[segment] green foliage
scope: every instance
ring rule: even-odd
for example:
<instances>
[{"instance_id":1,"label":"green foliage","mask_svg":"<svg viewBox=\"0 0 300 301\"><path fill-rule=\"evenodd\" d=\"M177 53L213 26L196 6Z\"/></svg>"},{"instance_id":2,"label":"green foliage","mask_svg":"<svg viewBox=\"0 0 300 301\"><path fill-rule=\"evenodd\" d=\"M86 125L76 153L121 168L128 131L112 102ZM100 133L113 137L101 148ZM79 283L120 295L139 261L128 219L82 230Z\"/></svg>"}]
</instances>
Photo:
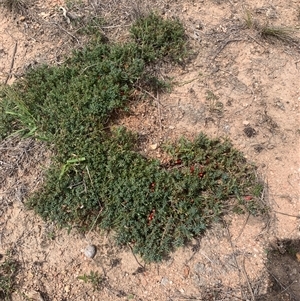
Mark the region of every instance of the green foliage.
<instances>
[{"instance_id":1,"label":"green foliage","mask_svg":"<svg viewBox=\"0 0 300 301\"><path fill-rule=\"evenodd\" d=\"M159 59L167 58L179 61L185 48L183 27L178 21L166 21L153 14L137 21L131 30L136 42L119 45L101 44L95 42L81 50L76 52L60 67L42 66L26 74L25 78L7 89L1 90L3 100L0 106L6 117L0 123L0 127L9 129L7 122L13 122L25 134L45 139L54 149L55 157L47 175L46 184L29 199L28 206L44 218L66 227L76 226L83 231L88 230L94 225L106 230L115 230L117 243L124 245L130 244L134 251L141 254L146 261L158 261L189 239L203 232L214 221L218 219L229 205L236 206L240 210L249 210L254 214L259 208L256 203L258 191L251 188L258 184L255 174L255 167L247 163L242 154L235 150L228 141L212 140L202 134L193 142L182 139L175 145L166 145L166 150L170 156L170 164L162 165L158 160L146 159L135 151L136 136L123 128L116 128L108 124L116 109L124 109L132 96L137 82L158 89L163 83L149 72L149 65ZM245 196L251 197L251 202Z\"/></svg>"},{"instance_id":2,"label":"green foliage","mask_svg":"<svg viewBox=\"0 0 300 301\"><path fill-rule=\"evenodd\" d=\"M66 6L68 10L72 10L70 9L75 8L79 6L79 7L83 7L83 1L81 0L66 0L65 3Z\"/></svg>"},{"instance_id":3,"label":"green foliage","mask_svg":"<svg viewBox=\"0 0 300 301\"><path fill-rule=\"evenodd\" d=\"M3 300L7 301L11 300L11 294L15 291L16 285L16 276L18 269L18 263L13 257L11 252L7 252L5 260L1 263L0 264L0 299Z\"/></svg>"},{"instance_id":4,"label":"green foliage","mask_svg":"<svg viewBox=\"0 0 300 301\"><path fill-rule=\"evenodd\" d=\"M132 36L138 45L144 59L148 62L153 62L160 59L168 58L181 63L186 53L186 40L184 34L184 29L181 23L177 20L165 20L153 13L145 17L139 19L130 30Z\"/></svg>"},{"instance_id":5,"label":"green foliage","mask_svg":"<svg viewBox=\"0 0 300 301\"><path fill-rule=\"evenodd\" d=\"M21 96L13 89L9 87L3 87L1 92L4 97L4 102L1 107L2 111L0 125L2 125L1 129L3 130L2 135L8 132L21 133L25 138L34 135L37 128L35 119L28 109ZM21 124L23 125L18 131L17 128Z\"/></svg>"},{"instance_id":6,"label":"green foliage","mask_svg":"<svg viewBox=\"0 0 300 301\"><path fill-rule=\"evenodd\" d=\"M245 24L248 29L251 29L252 28L254 23L253 20L251 12L248 10L246 10L244 17Z\"/></svg>"},{"instance_id":7,"label":"green foliage","mask_svg":"<svg viewBox=\"0 0 300 301\"><path fill-rule=\"evenodd\" d=\"M86 20L88 21L85 21L85 24L80 26L77 31L78 33L83 35L90 36L94 37L94 39L104 42L108 39L105 37L101 28L105 23L105 21L102 17L96 16L95 17L91 17ZM80 20L81 23L84 21Z\"/></svg>"},{"instance_id":8,"label":"green foliage","mask_svg":"<svg viewBox=\"0 0 300 301\"><path fill-rule=\"evenodd\" d=\"M94 291L97 290L102 290L104 285L105 278L97 272L91 271L89 275L85 274L82 276L78 276L77 278L84 281L86 283L90 283L92 286Z\"/></svg>"}]
</instances>

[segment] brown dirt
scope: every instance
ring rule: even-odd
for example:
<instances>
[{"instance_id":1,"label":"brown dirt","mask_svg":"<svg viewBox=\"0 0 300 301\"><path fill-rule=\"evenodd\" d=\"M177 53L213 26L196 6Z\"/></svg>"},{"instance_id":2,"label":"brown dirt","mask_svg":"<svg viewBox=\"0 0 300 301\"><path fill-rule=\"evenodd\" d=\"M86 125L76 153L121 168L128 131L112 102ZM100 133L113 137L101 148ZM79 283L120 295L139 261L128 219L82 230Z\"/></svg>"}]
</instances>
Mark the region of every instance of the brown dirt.
<instances>
[{"instance_id":1,"label":"brown dirt","mask_svg":"<svg viewBox=\"0 0 300 301\"><path fill-rule=\"evenodd\" d=\"M191 60L184 69L171 67L160 70L162 76L175 78L176 84L170 94L155 95L144 101L132 104L132 114L118 118L118 122L140 133L143 154L160 158L162 154L160 147L164 141L176 139L182 135L192 138L201 131L211 136L228 136L237 148L259 167L259 173L267 183L263 197L270 207L270 218L229 214L222 223L214 225L205 235L184 248L178 250L162 263L143 266L141 259L134 257L130 250L116 247L111 236L92 232L82 236L73 228L70 233L45 222L24 208L24 199L41 184L43 172L49 165L51 156L44 145L33 140L8 139L0 144L0 255L11 249L19 262L18 287L12 300L147 300L300 300L300 243L299 205L300 187L300 118L299 114L300 94L299 82L300 74L300 9L298 1L268 0L224 1L220 0L184 1L156 1L148 5L168 17L178 17L184 23L194 54ZM60 64L69 50L84 45L85 41L65 20L58 8L64 1L36 1L30 4L23 15L9 12L0 5L0 82L10 84L31 66L42 63ZM87 17L94 14L104 16L109 22L101 29L110 40L126 40L126 31L133 18L147 8L146 4L138 5L125 1L89 1L89 3L69 1L70 11ZM259 25L282 26L297 29L288 39L265 38L261 36L257 25L245 26L247 11ZM101 288L94 290L91 284L78 279L78 276L89 275L91 271L104 275ZM98 250L94 259L86 259L81 251L90 243L96 244Z\"/></svg>"}]
</instances>

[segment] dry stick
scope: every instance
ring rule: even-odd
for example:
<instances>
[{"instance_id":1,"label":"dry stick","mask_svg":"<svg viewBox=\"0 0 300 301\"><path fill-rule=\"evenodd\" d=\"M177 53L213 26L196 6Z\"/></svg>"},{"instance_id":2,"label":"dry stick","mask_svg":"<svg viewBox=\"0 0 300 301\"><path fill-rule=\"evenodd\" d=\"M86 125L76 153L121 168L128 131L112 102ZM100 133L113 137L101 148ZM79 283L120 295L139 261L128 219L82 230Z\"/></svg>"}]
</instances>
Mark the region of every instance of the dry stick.
<instances>
[{"instance_id":1,"label":"dry stick","mask_svg":"<svg viewBox=\"0 0 300 301\"><path fill-rule=\"evenodd\" d=\"M129 243L128 244L128 245L135 259L139 266L143 268L144 270L145 268L146 267L142 265L138 260L135 254L134 253L133 249Z\"/></svg>"},{"instance_id":2,"label":"dry stick","mask_svg":"<svg viewBox=\"0 0 300 301\"><path fill-rule=\"evenodd\" d=\"M203 251L199 250L199 253L213 264L213 262Z\"/></svg>"},{"instance_id":3,"label":"dry stick","mask_svg":"<svg viewBox=\"0 0 300 301\"><path fill-rule=\"evenodd\" d=\"M124 24L120 24L120 25L104 26L100 28L105 29L117 28L122 27L122 28L124 27L128 27L132 26L128 24L129 25Z\"/></svg>"},{"instance_id":4,"label":"dry stick","mask_svg":"<svg viewBox=\"0 0 300 301\"><path fill-rule=\"evenodd\" d=\"M273 211L273 212L283 215L291 217L295 217L299 219L300 217L299 215L292 215L287 213L281 212L274 210Z\"/></svg>"},{"instance_id":5,"label":"dry stick","mask_svg":"<svg viewBox=\"0 0 300 301\"><path fill-rule=\"evenodd\" d=\"M158 98L157 98L152 94L138 85L135 85L139 90L145 93L156 101L159 101L159 104L164 107L165 107L159 100Z\"/></svg>"},{"instance_id":6,"label":"dry stick","mask_svg":"<svg viewBox=\"0 0 300 301\"><path fill-rule=\"evenodd\" d=\"M288 290L292 285L298 282L299 281L295 280L293 282L288 285L285 289L281 291L281 294ZM292 294L293 296L293 293Z\"/></svg>"},{"instance_id":7,"label":"dry stick","mask_svg":"<svg viewBox=\"0 0 300 301\"><path fill-rule=\"evenodd\" d=\"M162 133L162 124L161 111L160 106L159 95L157 91L157 99L156 97L157 101L156 99L158 113L160 127L161 135Z\"/></svg>"},{"instance_id":8,"label":"dry stick","mask_svg":"<svg viewBox=\"0 0 300 301\"><path fill-rule=\"evenodd\" d=\"M249 278L245 268L245 257L243 254L243 262L242 267L244 275L246 278L248 287L250 291L251 296L253 301L255 301L255 297L253 292Z\"/></svg>"},{"instance_id":9,"label":"dry stick","mask_svg":"<svg viewBox=\"0 0 300 301\"><path fill-rule=\"evenodd\" d=\"M241 272L241 270L238 263L234 250L234 248L231 238L227 223L223 220L223 222L227 231L228 237L231 247L233 251L233 257L237 268L240 274ZM242 293L242 290L241 291Z\"/></svg>"},{"instance_id":10,"label":"dry stick","mask_svg":"<svg viewBox=\"0 0 300 301\"><path fill-rule=\"evenodd\" d=\"M247 223L250 216L250 213L248 213L248 214L242 228L240 231L240 232L235 240L236 242L238 240L244 230L245 227Z\"/></svg>"},{"instance_id":11,"label":"dry stick","mask_svg":"<svg viewBox=\"0 0 300 301\"><path fill-rule=\"evenodd\" d=\"M9 79L10 78L14 63L16 53L17 49L17 44L18 44L16 41L12 57L12 59L10 67L9 72L4 83L4 85L6 85Z\"/></svg>"},{"instance_id":12,"label":"dry stick","mask_svg":"<svg viewBox=\"0 0 300 301\"><path fill-rule=\"evenodd\" d=\"M257 43L257 44L265 49L267 49L264 45L257 41L257 39L256 39L250 35L246 33L247 36Z\"/></svg>"},{"instance_id":13,"label":"dry stick","mask_svg":"<svg viewBox=\"0 0 300 301\"><path fill-rule=\"evenodd\" d=\"M99 217L103 210L103 207L102 207L100 202L99 199L97 199L99 206L102 209L100 209L98 214L92 225L92 226L88 232L86 236L88 236L93 229L96 224L97 221ZM91 183L91 184L93 188L93 184L92 179L90 175L90 173L87 165L86 167L87 173Z\"/></svg>"},{"instance_id":14,"label":"dry stick","mask_svg":"<svg viewBox=\"0 0 300 301\"><path fill-rule=\"evenodd\" d=\"M86 67L82 70L81 69L80 75L84 73L84 72L90 68L95 67L93 66L97 66L97 62L96 64L93 64Z\"/></svg>"},{"instance_id":15,"label":"dry stick","mask_svg":"<svg viewBox=\"0 0 300 301\"><path fill-rule=\"evenodd\" d=\"M197 245L196 243L195 248L192 248L193 252L193 253L189 259L187 260L185 264L187 265L193 258L196 254L198 251L199 253L200 247L200 243L198 239L197 240Z\"/></svg>"},{"instance_id":16,"label":"dry stick","mask_svg":"<svg viewBox=\"0 0 300 301\"><path fill-rule=\"evenodd\" d=\"M217 52L213 57L211 61L211 64L221 52L226 46L228 44L234 42L244 41L244 39L230 39L226 41L219 47L219 48Z\"/></svg>"},{"instance_id":17,"label":"dry stick","mask_svg":"<svg viewBox=\"0 0 300 301\"><path fill-rule=\"evenodd\" d=\"M293 282L289 285L287 286L283 285L275 275L267 268L266 269L269 274L270 275L271 275L280 286L282 289L282 290L279 294L283 293L283 292L287 291L294 282ZM288 293L288 294L293 296L295 299L296 301L296 295L295 297L294 293L289 290Z\"/></svg>"},{"instance_id":18,"label":"dry stick","mask_svg":"<svg viewBox=\"0 0 300 301\"><path fill-rule=\"evenodd\" d=\"M176 296L175 296L171 298L179 300L194 301L198 301L196 300L200 301L204 301L203 300L200 296L200 299L197 297L179 296L178 297Z\"/></svg>"},{"instance_id":19,"label":"dry stick","mask_svg":"<svg viewBox=\"0 0 300 301\"><path fill-rule=\"evenodd\" d=\"M159 117L160 131L162 132L161 111L160 107L161 103L160 104L159 95L157 91L157 97L156 97L146 90L145 90L139 86L137 84L137 86L140 90L144 92L152 98L154 99L157 105L157 108Z\"/></svg>"},{"instance_id":20,"label":"dry stick","mask_svg":"<svg viewBox=\"0 0 300 301\"><path fill-rule=\"evenodd\" d=\"M244 268L243 271L245 277L247 281L248 287L250 291L252 299L252 301L255 301L255 299L251 285L247 274ZM234 251L234 247L232 242L230 233L227 225L225 221L223 219L223 222L227 231L228 235L228 237L232 250ZM236 257L234 252L233 253L234 260L238 269L239 273L241 273L241 269L240 268Z\"/></svg>"},{"instance_id":21,"label":"dry stick","mask_svg":"<svg viewBox=\"0 0 300 301\"><path fill-rule=\"evenodd\" d=\"M228 293L227 292L228 296L230 294L230 296L238 299L244 301L244 299L240 297L233 294Z\"/></svg>"},{"instance_id":22,"label":"dry stick","mask_svg":"<svg viewBox=\"0 0 300 301\"><path fill-rule=\"evenodd\" d=\"M62 26L55 22L49 22L57 26L66 33L70 36L77 41L78 44L80 44L79 40L74 35L69 32L64 28Z\"/></svg>"}]
</instances>

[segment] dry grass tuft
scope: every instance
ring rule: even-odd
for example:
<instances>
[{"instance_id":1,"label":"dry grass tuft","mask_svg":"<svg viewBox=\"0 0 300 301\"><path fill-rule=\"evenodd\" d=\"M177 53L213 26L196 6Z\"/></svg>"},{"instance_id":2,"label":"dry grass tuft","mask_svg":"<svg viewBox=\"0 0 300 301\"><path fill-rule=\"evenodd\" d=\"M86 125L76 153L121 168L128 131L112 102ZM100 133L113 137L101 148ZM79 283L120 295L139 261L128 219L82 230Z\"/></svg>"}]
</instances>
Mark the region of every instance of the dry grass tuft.
<instances>
[{"instance_id":1,"label":"dry grass tuft","mask_svg":"<svg viewBox=\"0 0 300 301\"><path fill-rule=\"evenodd\" d=\"M25 14L25 13L27 9L28 0L3 0L0 3L1 4L9 10L14 13L21 14Z\"/></svg>"},{"instance_id":2,"label":"dry grass tuft","mask_svg":"<svg viewBox=\"0 0 300 301\"><path fill-rule=\"evenodd\" d=\"M266 26L262 26L260 30L260 33L263 38L275 38L286 42L290 42L294 41L293 32L294 34L295 30L291 28L285 27L280 27L272 26L264 25Z\"/></svg>"}]
</instances>

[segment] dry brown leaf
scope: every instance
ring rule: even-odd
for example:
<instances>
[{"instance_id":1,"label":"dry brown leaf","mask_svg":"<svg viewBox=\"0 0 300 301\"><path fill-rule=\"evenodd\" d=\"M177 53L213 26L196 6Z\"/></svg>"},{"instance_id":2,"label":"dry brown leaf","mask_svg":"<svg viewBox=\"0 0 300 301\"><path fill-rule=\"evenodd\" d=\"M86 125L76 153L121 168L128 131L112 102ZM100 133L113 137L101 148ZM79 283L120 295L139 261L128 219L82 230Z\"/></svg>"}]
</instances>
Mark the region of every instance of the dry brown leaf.
<instances>
[{"instance_id":1,"label":"dry brown leaf","mask_svg":"<svg viewBox=\"0 0 300 301\"><path fill-rule=\"evenodd\" d=\"M187 278L189 276L190 270L189 266L186 265L183 270L184 277Z\"/></svg>"}]
</instances>

